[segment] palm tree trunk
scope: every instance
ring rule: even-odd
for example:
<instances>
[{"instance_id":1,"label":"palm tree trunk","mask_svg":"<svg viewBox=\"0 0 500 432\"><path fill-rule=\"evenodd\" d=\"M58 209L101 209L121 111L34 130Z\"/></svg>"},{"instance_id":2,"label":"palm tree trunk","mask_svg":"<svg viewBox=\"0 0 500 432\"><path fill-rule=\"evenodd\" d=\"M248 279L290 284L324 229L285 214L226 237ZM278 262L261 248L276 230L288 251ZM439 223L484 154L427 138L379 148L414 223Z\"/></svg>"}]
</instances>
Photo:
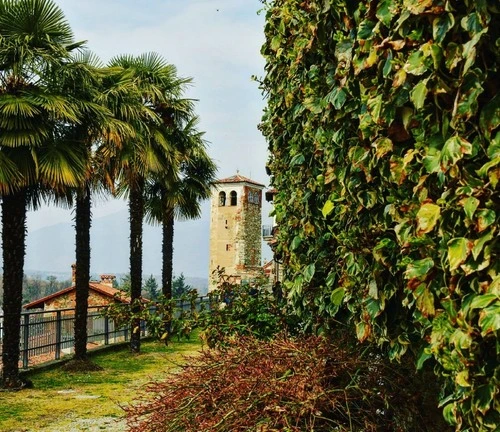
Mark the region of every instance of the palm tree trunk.
<instances>
[{"instance_id":1,"label":"palm tree trunk","mask_svg":"<svg viewBox=\"0 0 500 432\"><path fill-rule=\"evenodd\" d=\"M76 271L75 282L76 294L75 317L74 329L75 345L75 352L74 359L84 361L88 360L87 353L87 340L88 336L87 331L88 305L90 274L90 238L91 216L91 208L90 189L87 184L84 189L77 192L75 216L76 244Z\"/></svg>"},{"instance_id":2,"label":"palm tree trunk","mask_svg":"<svg viewBox=\"0 0 500 432\"><path fill-rule=\"evenodd\" d=\"M19 376L20 338L20 331L22 299L22 289L25 251L26 227L26 189L22 189L10 195L2 196L2 233L3 255L3 306L4 314L2 352L2 387L9 389L19 388L23 386L23 382Z\"/></svg>"},{"instance_id":3,"label":"palm tree trunk","mask_svg":"<svg viewBox=\"0 0 500 432\"><path fill-rule=\"evenodd\" d=\"M142 285L142 236L143 232L142 228L144 212L144 199L143 195L144 179L140 178L136 183L131 185L130 190L129 202L130 242L130 268L132 313L135 314L140 311L139 299L141 295ZM132 323L130 346L131 351L136 353L140 352L140 319L134 319Z\"/></svg>"},{"instance_id":4,"label":"palm tree trunk","mask_svg":"<svg viewBox=\"0 0 500 432\"><path fill-rule=\"evenodd\" d=\"M174 213L173 209L168 209L164 212L162 224L162 294L169 302L172 298L172 289L173 267L173 247L174 225ZM165 322L165 326L164 330L167 336L164 340L167 346L171 335L171 326L172 322L170 319ZM172 308L169 311L171 315L173 312Z\"/></svg>"},{"instance_id":5,"label":"palm tree trunk","mask_svg":"<svg viewBox=\"0 0 500 432\"><path fill-rule=\"evenodd\" d=\"M173 257L174 223L174 214L173 209L168 209L164 214L162 225L162 294L168 299L172 299L172 289L173 267Z\"/></svg>"}]
</instances>

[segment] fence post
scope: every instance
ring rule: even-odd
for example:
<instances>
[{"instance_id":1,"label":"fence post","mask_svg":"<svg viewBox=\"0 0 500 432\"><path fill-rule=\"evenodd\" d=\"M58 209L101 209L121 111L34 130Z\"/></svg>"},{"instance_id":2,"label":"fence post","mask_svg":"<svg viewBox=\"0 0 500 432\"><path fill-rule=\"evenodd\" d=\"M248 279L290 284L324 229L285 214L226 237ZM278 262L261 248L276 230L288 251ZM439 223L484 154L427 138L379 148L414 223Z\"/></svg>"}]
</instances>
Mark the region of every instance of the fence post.
<instances>
[{"instance_id":1,"label":"fence post","mask_svg":"<svg viewBox=\"0 0 500 432\"><path fill-rule=\"evenodd\" d=\"M24 369L28 368L29 356L29 322L30 314L26 312L23 316L23 354L22 359L23 367Z\"/></svg>"},{"instance_id":2,"label":"fence post","mask_svg":"<svg viewBox=\"0 0 500 432\"><path fill-rule=\"evenodd\" d=\"M109 345L109 320L107 315L105 315L104 318L104 328L105 336L104 334L105 339L104 343L106 344L104 345Z\"/></svg>"},{"instance_id":3,"label":"fence post","mask_svg":"<svg viewBox=\"0 0 500 432\"><path fill-rule=\"evenodd\" d=\"M56 334L55 359L58 360L60 359L61 349L62 330L62 326L61 311L57 310L59 311L56 311Z\"/></svg>"}]
</instances>

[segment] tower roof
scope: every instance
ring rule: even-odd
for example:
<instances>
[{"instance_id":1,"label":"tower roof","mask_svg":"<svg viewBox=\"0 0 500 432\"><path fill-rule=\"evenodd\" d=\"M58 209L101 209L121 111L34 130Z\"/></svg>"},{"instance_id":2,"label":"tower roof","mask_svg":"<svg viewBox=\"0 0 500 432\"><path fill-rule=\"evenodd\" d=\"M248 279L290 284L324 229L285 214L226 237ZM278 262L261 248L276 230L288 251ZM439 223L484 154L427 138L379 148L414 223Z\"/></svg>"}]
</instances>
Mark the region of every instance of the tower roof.
<instances>
[{"instance_id":1,"label":"tower roof","mask_svg":"<svg viewBox=\"0 0 500 432\"><path fill-rule=\"evenodd\" d=\"M237 174L230 177L222 179L217 180L216 183L226 184L231 183L240 183L244 182L245 183L249 183L263 188L266 186L265 185L250 179L246 177L239 174Z\"/></svg>"}]
</instances>

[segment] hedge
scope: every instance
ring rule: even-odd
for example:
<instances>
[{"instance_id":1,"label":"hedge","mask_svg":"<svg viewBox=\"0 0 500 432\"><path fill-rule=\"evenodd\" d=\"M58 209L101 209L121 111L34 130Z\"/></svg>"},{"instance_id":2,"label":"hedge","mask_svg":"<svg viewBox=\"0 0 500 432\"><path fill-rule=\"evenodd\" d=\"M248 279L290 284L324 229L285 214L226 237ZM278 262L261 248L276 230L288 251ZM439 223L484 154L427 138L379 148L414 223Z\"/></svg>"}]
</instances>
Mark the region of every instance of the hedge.
<instances>
[{"instance_id":1,"label":"hedge","mask_svg":"<svg viewBox=\"0 0 500 432\"><path fill-rule=\"evenodd\" d=\"M441 403L445 419L459 430L493 431L500 425L499 400L500 259L499 252L500 103L499 95L500 5L494 0L458 1L416 0L345 1L335 0L270 0L264 3L266 40L261 52L266 60L266 75L260 83L268 102L261 126L271 154L268 164L276 190L274 213L280 226L276 255L285 264L285 290L310 330L327 328L337 321L351 324L359 339L384 347L390 359L398 359L408 352L414 353L418 369L426 362L435 363L435 371L444 381Z\"/></svg>"}]
</instances>

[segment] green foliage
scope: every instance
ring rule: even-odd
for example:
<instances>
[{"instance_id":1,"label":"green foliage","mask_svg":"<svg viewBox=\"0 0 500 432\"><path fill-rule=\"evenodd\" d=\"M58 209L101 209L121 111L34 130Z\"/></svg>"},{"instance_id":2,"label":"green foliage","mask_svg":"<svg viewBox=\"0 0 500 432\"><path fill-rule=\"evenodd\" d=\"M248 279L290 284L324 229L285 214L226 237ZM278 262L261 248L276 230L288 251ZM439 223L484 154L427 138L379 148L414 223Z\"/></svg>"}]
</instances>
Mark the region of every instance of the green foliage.
<instances>
[{"instance_id":1,"label":"green foliage","mask_svg":"<svg viewBox=\"0 0 500 432\"><path fill-rule=\"evenodd\" d=\"M498 79L500 10L496 2L488 0L458 2L421 0L344 1L338 0L277 0L266 2L266 43L261 50L267 62L262 88L269 100L261 128L269 143L272 184L279 191L275 199L275 215L280 227L276 254L284 261L286 291L310 331L331 325L334 320L348 321L355 329L358 339L385 347L391 360L412 352L420 367L429 358L436 360L435 372L446 380L441 402L445 418L459 430L494 431L500 423L498 401L499 354L500 261L498 254L500 147Z\"/></svg>"},{"instance_id":2,"label":"green foliage","mask_svg":"<svg viewBox=\"0 0 500 432\"><path fill-rule=\"evenodd\" d=\"M237 284L231 282L231 277L224 273L224 269L220 269L215 275L218 281L216 290L209 293L209 309L199 316L198 326L202 331L201 336L210 348L224 347L232 340L245 336L250 336L260 339L269 339L279 333L295 333L298 327L298 319L281 299L277 299L269 290L266 285L267 280L257 280L251 284Z\"/></svg>"},{"instance_id":3,"label":"green foliage","mask_svg":"<svg viewBox=\"0 0 500 432\"><path fill-rule=\"evenodd\" d=\"M126 304L117 302L109 305L102 313L113 320L118 328L126 327L130 327L140 321L147 327L150 336L160 340L169 340L175 335L179 341L183 338L189 340L192 332L196 327L199 320L200 311L196 308L196 301L198 297L196 290L192 290L180 299L168 299L160 295L154 303L141 298L136 299L130 304ZM140 327L136 327L131 330L136 333L140 331Z\"/></svg>"},{"instance_id":4,"label":"green foliage","mask_svg":"<svg viewBox=\"0 0 500 432\"><path fill-rule=\"evenodd\" d=\"M23 276L23 303L25 304L54 293L68 287L72 284L71 280L59 281L58 282L56 276L47 276L46 280L42 280L40 276Z\"/></svg>"},{"instance_id":5,"label":"green foliage","mask_svg":"<svg viewBox=\"0 0 500 432\"><path fill-rule=\"evenodd\" d=\"M172 283L172 294L174 298L180 298L185 295L189 293L192 289L192 287L185 282L185 277L183 273L181 273L178 277L174 277Z\"/></svg>"},{"instance_id":6,"label":"green foliage","mask_svg":"<svg viewBox=\"0 0 500 432\"><path fill-rule=\"evenodd\" d=\"M150 300L156 300L159 294L159 290L157 281L156 280L153 275L149 275L151 276L146 280L144 285L143 290L145 293L145 297L149 299Z\"/></svg>"}]
</instances>

